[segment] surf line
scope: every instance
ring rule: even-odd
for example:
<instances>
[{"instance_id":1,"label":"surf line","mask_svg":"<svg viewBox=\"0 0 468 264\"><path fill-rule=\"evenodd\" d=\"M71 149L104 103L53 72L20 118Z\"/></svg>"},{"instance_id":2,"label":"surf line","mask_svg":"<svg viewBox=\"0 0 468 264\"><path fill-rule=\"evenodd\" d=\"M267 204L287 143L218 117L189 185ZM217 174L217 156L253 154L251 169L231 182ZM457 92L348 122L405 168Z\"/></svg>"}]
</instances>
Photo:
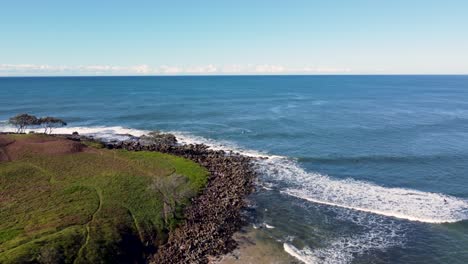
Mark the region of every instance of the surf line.
<instances>
[{"instance_id":1,"label":"surf line","mask_svg":"<svg viewBox=\"0 0 468 264\"><path fill-rule=\"evenodd\" d=\"M438 224L447 223L453 223L458 222L464 219L439 220L428 218L423 218L406 215L397 213L384 211L380 210L376 210L350 206L321 200L316 199L299 195L292 192L281 190L280 193L286 194L290 196L309 201L314 203L343 208L360 211L381 215L391 217L413 221L418 221L418 222Z\"/></svg>"}]
</instances>

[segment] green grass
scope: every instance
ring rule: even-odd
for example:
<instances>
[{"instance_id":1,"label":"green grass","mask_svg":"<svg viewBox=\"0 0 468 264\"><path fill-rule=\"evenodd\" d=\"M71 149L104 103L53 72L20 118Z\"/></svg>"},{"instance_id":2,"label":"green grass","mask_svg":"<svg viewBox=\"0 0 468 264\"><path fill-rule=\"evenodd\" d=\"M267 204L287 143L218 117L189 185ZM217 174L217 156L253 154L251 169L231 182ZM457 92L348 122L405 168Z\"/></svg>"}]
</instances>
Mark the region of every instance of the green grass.
<instances>
[{"instance_id":1,"label":"green grass","mask_svg":"<svg viewBox=\"0 0 468 264\"><path fill-rule=\"evenodd\" d=\"M95 148L100 149L104 148L104 144L100 142L94 141L83 141L82 143L87 146Z\"/></svg>"},{"instance_id":2,"label":"green grass","mask_svg":"<svg viewBox=\"0 0 468 264\"><path fill-rule=\"evenodd\" d=\"M177 222L179 215L167 225L162 213L163 206L162 199L150 186L154 181L163 177L171 177L176 173L188 177L187 185L196 193L200 191L206 183L208 173L204 168L193 162L175 156L154 152L132 152L120 150L97 149L98 145L87 144L91 151L60 155L47 155L43 154L25 155L17 160L9 162L0 162L0 263L47 263L52 259L59 259L61 263L126 263L140 261L146 248L163 243L169 229ZM16 141L37 136L35 135L15 136ZM179 201L182 207L188 200L188 196L184 201Z\"/></svg>"}]
</instances>

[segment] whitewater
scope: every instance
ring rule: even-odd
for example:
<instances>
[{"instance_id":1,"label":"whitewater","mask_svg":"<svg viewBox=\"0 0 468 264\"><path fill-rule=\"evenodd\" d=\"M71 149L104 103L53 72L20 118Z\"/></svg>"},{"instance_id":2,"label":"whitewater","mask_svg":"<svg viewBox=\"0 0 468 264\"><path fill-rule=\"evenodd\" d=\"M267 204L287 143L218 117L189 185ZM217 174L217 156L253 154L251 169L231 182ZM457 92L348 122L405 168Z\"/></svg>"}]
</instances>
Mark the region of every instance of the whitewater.
<instances>
[{"instance_id":1,"label":"whitewater","mask_svg":"<svg viewBox=\"0 0 468 264\"><path fill-rule=\"evenodd\" d=\"M432 224L452 223L468 219L468 201L460 198L439 193L434 193L402 188L390 188L363 181L351 179L335 179L331 176L305 171L293 158L277 155L272 155L260 151L245 149L231 142L207 139L187 132L175 131L165 131L175 135L180 144L204 144L215 150L230 151L257 158L254 165L260 174L260 181L271 190L275 190L282 194L315 204L326 206L337 213L337 217L352 221L366 228L367 232L349 237L343 237L330 241L326 247L313 249L306 247L299 249L294 246L286 239L283 241L284 251L305 263L349 263L355 254L361 254L372 249L383 249L404 243L404 223L395 220L400 219ZM77 126L73 127L56 128L53 132L57 134L70 134L76 132L105 140L125 140L135 136L141 136L151 131L113 126L109 127L101 126L89 127ZM0 122L0 132L14 132L15 129L4 122ZM30 129L27 131L42 132L42 129Z\"/></svg>"},{"instance_id":2,"label":"whitewater","mask_svg":"<svg viewBox=\"0 0 468 264\"><path fill-rule=\"evenodd\" d=\"M256 158L256 167L261 174L263 179L273 184L281 184L288 187L280 189L282 193L312 202L362 211L392 217L429 223L452 223L468 219L468 201L463 199L439 193L424 192L416 190L400 188L389 188L362 181L352 179L338 180L326 175L306 171L298 165L296 161L292 158L242 148L231 142L223 141L217 141L193 135L188 132L174 131L166 131L175 135L180 144L204 144L215 150L233 151L248 156ZM84 135L89 135L106 140L122 140L129 139L130 135L139 137L152 131L115 126L109 127L97 126L95 127L70 127L53 129L56 134L70 134L76 131ZM0 129L3 132L15 132L14 128L4 124ZM42 132L42 129L30 129L27 131Z\"/></svg>"}]
</instances>

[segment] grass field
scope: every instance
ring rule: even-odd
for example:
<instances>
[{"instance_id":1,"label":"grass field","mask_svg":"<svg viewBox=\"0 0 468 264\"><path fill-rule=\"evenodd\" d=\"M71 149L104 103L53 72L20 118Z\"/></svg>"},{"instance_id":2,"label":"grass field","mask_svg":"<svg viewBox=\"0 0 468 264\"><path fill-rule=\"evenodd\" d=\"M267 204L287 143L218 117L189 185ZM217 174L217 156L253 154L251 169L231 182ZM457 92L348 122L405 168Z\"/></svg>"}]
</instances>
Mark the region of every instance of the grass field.
<instances>
[{"instance_id":1,"label":"grass field","mask_svg":"<svg viewBox=\"0 0 468 264\"><path fill-rule=\"evenodd\" d=\"M201 190L206 182L208 174L206 170L197 164L181 158L156 152L131 152L120 150L100 149L98 144L85 144L43 135L0 135L0 263L139 263L148 251L164 241L168 230L174 227L180 215L180 208L187 203L189 197L177 198L178 213L170 219L165 218L163 212L163 197L151 187L158 181L168 182L168 178L183 175L187 179L177 188L190 189L194 195Z\"/></svg>"}]
</instances>

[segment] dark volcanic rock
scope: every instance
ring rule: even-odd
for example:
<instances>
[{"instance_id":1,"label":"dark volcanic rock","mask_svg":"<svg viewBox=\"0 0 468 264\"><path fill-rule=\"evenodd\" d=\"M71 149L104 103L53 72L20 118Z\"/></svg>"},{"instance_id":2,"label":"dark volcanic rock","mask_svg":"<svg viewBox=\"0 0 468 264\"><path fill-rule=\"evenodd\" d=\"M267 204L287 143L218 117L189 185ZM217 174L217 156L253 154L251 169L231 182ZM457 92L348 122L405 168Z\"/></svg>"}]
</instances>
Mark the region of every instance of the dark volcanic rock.
<instances>
[{"instance_id":1,"label":"dark volcanic rock","mask_svg":"<svg viewBox=\"0 0 468 264\"><path fill-rule=\"evenodd\" d=\"M210 173L208 182L202 194L192 199L191 205L185 209L185 219L181 226L169 234L168 241L159 248L156 253L148 262L153 263L208 263L207 256L216 256L230 252L236 247L236 242L232 239L232 235L239 230L244 223L241 216L242 209L246 207L246 196L254 191L254 182L256 174L252 166L252 158L240 155L236 153L210 150L208 146L201 144L177 145L175 136L168 134L158 134L154 138L143 137L138 140L109 143L105 144L107 148L120 148L133 151L156 151L180 156L194 161L207 168Z\"/></svg>"},{"instance_id":2,"label":"dark volcanic rock","mask_svg":"<svg viewBox=\"0 0 468 264\"><path fill-rule=\"evenodd\" d=\"M208 184L201 195L195 198L185 212L186 219L182 226L170 234L168 242L160 248L152 261L156 263L208 263L207 256L215 256L227 253L235 248L236 244L231 236L243 226L241 211L246 205L245 197L253 191L253 182L255 178L255 173L252 168L250 158L239 155L227 155L220 151L211 151L204 145L190 145L170 149L168 153L179 155L197 162L208 169L211 174Z\"/></svg>"},{"instance_id":3,"label":"dark volcanic rock","mask_svg":"<svg viewBox=\"0 0 468 264\"><path fill-rule=\"evenodd\" d=\"M175 136L171 134L155 132L151 132L147 135L144 135L138 139L140 143L142 145L148 146L153 145L165 145L174 146L177 144L177 140Z\"/></svg>"},{"instance_id":4,"label":"dark volcanic rock","mask_svg":"<svg viewBox=\"0 0 468 264\"><path fill-rule=\"evenodd\" d=\"M158 248L154 256L147 261L153 263L208 263L208 256L218 256L232 251L237 245L232 237L245 223L240 212L247 206L246 197L254 191L254 182L256 175L252 163L252 158L231 152L227 153L221 150L211 150L208 146L201 144L178 145L175 135L165 134L156 132L139 138L133 138L123 141L111 141L101 142L107 149L125 149L131 151L156 151L176 155L192 160L207 168L210 174L207 184L200 195L192 199L191 203L185 210L185 219L181 226L170 233L167 242ZM72 140L95 140L94 138L80 135L67 135Z\"/></svg>"}]
</instances>

